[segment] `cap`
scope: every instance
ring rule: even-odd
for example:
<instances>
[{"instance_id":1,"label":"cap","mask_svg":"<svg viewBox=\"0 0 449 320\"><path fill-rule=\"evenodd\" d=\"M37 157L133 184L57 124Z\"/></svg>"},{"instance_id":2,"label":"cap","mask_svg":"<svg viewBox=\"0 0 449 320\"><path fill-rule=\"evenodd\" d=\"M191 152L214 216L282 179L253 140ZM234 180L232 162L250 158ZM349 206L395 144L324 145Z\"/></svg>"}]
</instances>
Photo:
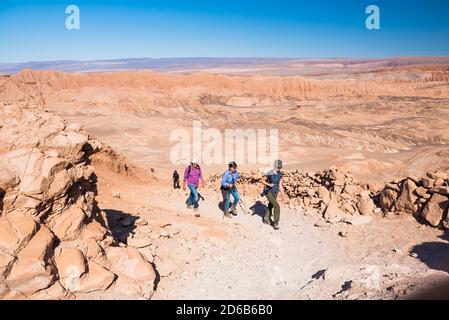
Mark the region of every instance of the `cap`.
<instances>
[{"instance_id":1,"label":"cap","mask_svg":"<svg viewBox=\"0 0 449 320\"><path fill-rule=\"evenodd\" d=\"M281 169L283 166L283 164L281 160L275 160L274 163L274 168L276 168Z\"/></svg>"}]
</instances>

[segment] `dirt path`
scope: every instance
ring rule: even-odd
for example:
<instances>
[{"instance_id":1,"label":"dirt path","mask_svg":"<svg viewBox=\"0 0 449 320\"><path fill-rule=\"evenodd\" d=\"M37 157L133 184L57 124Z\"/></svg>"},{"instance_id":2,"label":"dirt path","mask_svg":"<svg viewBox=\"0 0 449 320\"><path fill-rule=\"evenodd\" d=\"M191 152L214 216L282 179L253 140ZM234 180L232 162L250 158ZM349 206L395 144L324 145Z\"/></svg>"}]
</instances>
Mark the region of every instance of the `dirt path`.
<instances>
[{"instance_id":1,"label":"dirt path","mask_svg":"<svg viewBox=\"0 0 449 320\"><path fill-rule=\"evenodd\" d=\"M353 299L396 298L412 292L422 285L431 285L449 279L449 235L444 231L419 224L412 216L375 217L370 224L357 226L344 223L327 224L314 212L302 210L295 211L283 205L281 215L281 229L277 231L262 223L263 204L259 204L253 214L245 214L239 209L237 217L225 220L218 206L220 199L214 189L202 190L206 200L200 202L201 218L195 218L192 211L185 208L186 193L180 190L171 190L168 183L155 186L124 183L122 178L112 179L110 175L107 181L100 178L98 203L103 210L142 217L150 223L143 227L151 230L151 246L138 250L154 261L160 277L153 299ZM255 198L248 195L245 200L248 209L255 202ZM120 192L120 199L112 196Z\"/></svg>"},{"instance_id":2,"label":"dirt path","mask_svg":"<svg viewBox=\"0 0 449 320\"><path fill-rule=\"evenodd\" d=\"M245 214L240 211L238 216L224 221L217 207L218 199L211 193L205 194L208 201L201 203L202 218L193 218L193 213L185 208L183 202L186 196L172 193L170 208L177 216L188 217L188 221L178 222L182 232L178 240L197 249L200 253L196 260L187 264L183 271L161 280L154 298L159 299L343 299L393 298L410 292L421 283L431 284L448 278L449 245L443 232L419 224L412 218L403 217L392 219L377 218L370 225L352 226L345 224L327 225L322 223L316 215L302 211L296 212L283 207L281 228L278 232L263 224L258 214ZM435 255L429 254L438 247L440 252ZM339 236L341 231L349 233L347 237ZM314 226L318 221L321 227Z\"/></svg>"}]
</instances>

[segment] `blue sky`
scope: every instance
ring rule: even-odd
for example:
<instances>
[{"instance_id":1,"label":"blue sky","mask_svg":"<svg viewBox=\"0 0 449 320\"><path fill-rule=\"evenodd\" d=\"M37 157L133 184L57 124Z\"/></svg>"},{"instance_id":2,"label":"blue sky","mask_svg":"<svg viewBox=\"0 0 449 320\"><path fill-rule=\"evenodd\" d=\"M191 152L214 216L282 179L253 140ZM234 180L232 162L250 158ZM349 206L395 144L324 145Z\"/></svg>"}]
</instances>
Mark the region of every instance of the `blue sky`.
<instances>
[{"instance_id":1,"label":"blue sky","mask_svg":"<svg viewBox=\"0 0 449 320\"><path fill-rule=\"evenodd\" d=\"M377 57L427 55L449 55L449 0L370 0L273 1L233 0L156 0L138 1L132 0L50 1L28 0L0 0L0 62L15 62L74 59L81 60L150 57L293 57ZM381 30L366 30L365 25L365 8L370 4L379 5L381 12ZM65 7L72 4L79 6L81 13L81 29L69 31L65 28Z\"/></svg>"}]
</instances>

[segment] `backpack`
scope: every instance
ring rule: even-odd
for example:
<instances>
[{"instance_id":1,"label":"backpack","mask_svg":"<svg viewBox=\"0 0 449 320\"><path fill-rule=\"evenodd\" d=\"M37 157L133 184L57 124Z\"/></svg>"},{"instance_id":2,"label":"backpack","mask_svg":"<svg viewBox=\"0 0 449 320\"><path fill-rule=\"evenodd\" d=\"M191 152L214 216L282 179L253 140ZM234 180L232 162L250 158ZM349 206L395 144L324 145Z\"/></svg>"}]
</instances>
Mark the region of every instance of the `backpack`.
<instances>
[{"instance_id":1,"label":"backpack","mask_svg":"<svg viewBox=\"0 0 449 320\"><path fill-rule=\"evenodd\" d=\"M187 179L189 179L191 170L191 165L188 166ZM199 172L200 170L200 174L202 177L202 173L201 168L202 167L198 166Z\"/></svg>"}]
</instances>

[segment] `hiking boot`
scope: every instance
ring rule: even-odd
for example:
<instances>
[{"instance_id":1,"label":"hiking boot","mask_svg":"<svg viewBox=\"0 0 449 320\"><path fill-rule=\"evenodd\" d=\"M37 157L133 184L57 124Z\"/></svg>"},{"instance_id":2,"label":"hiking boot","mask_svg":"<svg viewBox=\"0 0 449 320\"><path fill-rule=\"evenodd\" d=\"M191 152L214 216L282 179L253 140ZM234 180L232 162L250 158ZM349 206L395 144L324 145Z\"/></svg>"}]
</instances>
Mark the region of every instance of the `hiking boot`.
<instances>
[{"instance_id":1,"label":"hiking boot","mask_svg":"<svg viewBox=\"0 0 449 320\"><path fill-rule=\"evenodd\" d=\"M187 209L193 209L193 205L186 205Z\"/></svg>"},{"instance_id":2,"label":"hiking boot","mask_svg":"<svg viewBox=\"0 0 449 320\"><path fill-rule=\"evenodd\" d=\"M279 230L279 222L275 222L273 225L273 227L275 230Z\"/></svg>"},{"instance_id":3,"label":"hiking boot","mask_svg":"<svg viewBox=\"0 0 449 320\"><path fill-rule=\"evenodd\" d=\"M232 215L237 216L236 207L235 206L231 206L230 211L230 212Z\"/></svg>"},{"instance_id":4,"label":"hiking boot","mask_svg":"<svg viewBox=\"0 0 449 320\"><path fill-rule=\"evenodd\" d=\"M195 217L200 217L199 209L198 208L194 208Z\"/></svg>"},{"instance_id":5,"label":"hiking boot","mask_svg":"<svg viewBox=\"0 0 449 320\"><path fill-rule=\"evenodd\" d=\"M267 215L266 213L263 219L263 223L269 225L271 225L270 214L267 213Z\"/></svg>"},{"instance_id":6,"label":"hiking boot","mask_svg":"<svg viewBox=\"0 0 449 320\"><path fill-rule=\"evenodd\" d=\"M224 217L228 218L232 218L233 217L230 213L226 213L225 215L224 213Z\"/></svg>"}]
</instances>

